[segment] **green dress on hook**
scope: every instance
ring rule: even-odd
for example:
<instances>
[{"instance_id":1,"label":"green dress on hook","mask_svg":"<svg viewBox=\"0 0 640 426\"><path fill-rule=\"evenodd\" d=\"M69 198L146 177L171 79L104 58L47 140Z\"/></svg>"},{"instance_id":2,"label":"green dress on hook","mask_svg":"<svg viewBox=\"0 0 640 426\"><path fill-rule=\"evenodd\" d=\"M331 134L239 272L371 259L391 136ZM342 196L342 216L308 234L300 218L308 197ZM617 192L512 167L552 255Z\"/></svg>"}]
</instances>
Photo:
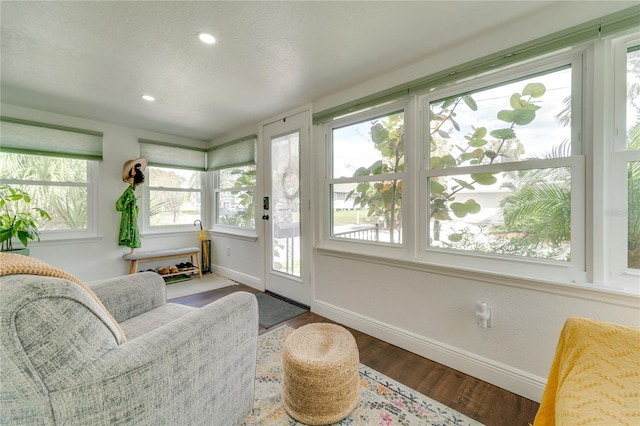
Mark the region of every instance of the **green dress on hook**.
<instances>
[{"instance_id":1,"label":"green dress on hook","mask_svg":"<svg viewBox=\"0 0 640 426\"><path fill-rule=\"evenodd\" d=\"M140 248L141 244L140 235L137 222L138 214L139 209L137 205L137 199L133 187L129 186L115 204L116 210L122 212L119 234L119 245L131 248Z\"/></svg>"}]
</instances>

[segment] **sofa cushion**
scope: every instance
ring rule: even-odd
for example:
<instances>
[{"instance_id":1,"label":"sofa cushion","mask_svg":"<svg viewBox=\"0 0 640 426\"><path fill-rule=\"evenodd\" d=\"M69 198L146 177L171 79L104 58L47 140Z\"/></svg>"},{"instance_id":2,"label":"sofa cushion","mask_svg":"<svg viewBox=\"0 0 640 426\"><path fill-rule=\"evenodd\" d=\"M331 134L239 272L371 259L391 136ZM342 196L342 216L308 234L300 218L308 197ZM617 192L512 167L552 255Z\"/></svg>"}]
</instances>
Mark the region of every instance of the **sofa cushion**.
<instances>
[{"instance_id":1,"label":"sofa cushion","mask_svg":"<svg viewBox=\"0 0 640 426\"><path fill-rule=\"evenodd\" d=\"M134 339L153 330L171 322L197 309L193 307L172 303L168 303L149 311L127 320L120 324L130 341Z\"/></svg>"}]
</instances>

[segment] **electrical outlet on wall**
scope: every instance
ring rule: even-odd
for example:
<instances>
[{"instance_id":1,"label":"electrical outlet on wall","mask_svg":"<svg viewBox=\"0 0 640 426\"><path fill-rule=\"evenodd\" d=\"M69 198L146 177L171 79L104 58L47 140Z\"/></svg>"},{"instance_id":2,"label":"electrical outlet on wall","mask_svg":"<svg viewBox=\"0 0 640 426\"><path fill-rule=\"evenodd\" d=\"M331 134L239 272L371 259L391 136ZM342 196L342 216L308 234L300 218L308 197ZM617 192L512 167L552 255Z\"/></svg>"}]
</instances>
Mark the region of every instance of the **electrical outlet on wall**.
<instances>
[{"instance_id":1,"label":"electrical outlet on wall","mask_svg":"<svg viewBox=\"0 0 640 426\"><path fill-rule=\"evenodd\" d=\"M227 246L226 249L226 255L229 256L231 255L231 250L229 246Z\"/></svg>"}]
</instances>

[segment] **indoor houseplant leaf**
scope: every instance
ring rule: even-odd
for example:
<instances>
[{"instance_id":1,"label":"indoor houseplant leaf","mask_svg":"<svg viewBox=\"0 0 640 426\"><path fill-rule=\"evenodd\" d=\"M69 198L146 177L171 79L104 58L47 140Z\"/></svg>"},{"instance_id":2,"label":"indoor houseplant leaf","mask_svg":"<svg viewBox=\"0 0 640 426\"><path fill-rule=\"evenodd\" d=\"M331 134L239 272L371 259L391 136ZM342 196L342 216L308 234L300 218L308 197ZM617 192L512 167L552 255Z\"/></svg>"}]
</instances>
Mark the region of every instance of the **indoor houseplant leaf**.
<instances>
[{"instance_id":1,"label":"indoor houseplant leaf","mask_svg":"<svg viewBox=\"0 0 640 426\"><path fill-rule=\"evenodd\" d=\"M44 218L51 220L50 214L41 208L37 207L30 207L31 201L30 195L25 191L5 185L0 186L0 242L2 251L9 251L13 250L12 241L14 237L19 239L26 249L29 240L39 239L38 220Z\"/></svg>"}]
</instances>

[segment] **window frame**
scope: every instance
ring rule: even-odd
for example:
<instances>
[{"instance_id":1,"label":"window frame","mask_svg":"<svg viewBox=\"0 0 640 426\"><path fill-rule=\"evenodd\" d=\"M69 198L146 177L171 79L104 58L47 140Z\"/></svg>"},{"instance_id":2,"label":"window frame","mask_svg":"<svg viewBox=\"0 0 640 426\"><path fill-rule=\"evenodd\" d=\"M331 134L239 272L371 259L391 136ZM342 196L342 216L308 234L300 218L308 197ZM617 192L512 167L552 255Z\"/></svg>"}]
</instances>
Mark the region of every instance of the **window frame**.
<instances>
[{"instance_id":1,"label":"window frame","mask_svg":"<svg viewBox=\"0 0 640 426\"><path fill-rule=\"evenodd\" d=\"M412 129L407 126L408 117L413 117L410 98L405 98L334 119L323 126L323 132L325 136L324 153L324 175L321 222L321 247L378 255L394 257L398 256L407 257L412 239L406 231L406 224L411 216L407 211L412 204L404 194L411 190L410 173L411 166L410 162L411 144L409 140L413 138ZM346 183L373 182L395 179L403 181L401 218L402 228L400 232L401 242L397 243L342 238L333 236L332 227L333 208L332 185ZM333 130L391 115L400 111L404 112L405 152L405 172L353 177L333 177Z\"/></svg>"},{"instance_id":2,"label":"window frame","mask_svg":"<svg viewBox=\"0 0 640 426\"><path fill-rule=\"evenodd\" d=\"M214 232L236 235L247 236L255 236L257 223L255 198L257 194L257 166L254 162L253 164L238 165L234 165L217 169L211 172L213 183L211 192L212 194L212 228ZM254 211L254 226L252 227L218 223L218 215L220 207L218 204L218 195L222 192L231 192L252 191L254 199L253 203ZM256 172L256 184L252 186L235 187L225 188L220 187L220 171L247 166L252 166Z\"/></svg>"},{"instance_id":3,"label":"window frame","mask_svg":"<svg viewBox=\"0 0 640 426\"><path fill-rule=\"evenodd\" d=\"M419 200L417 205L426 207L420 209L419 215L417 260L451 267L459 267L463 263L465 267L481 271L540 278L544 280L566 282L586 281L585 233L580 230L585 230L586 157L584 153L582 134L582 61L583 50L567 52L527 61L477 76L456 84L451 84L420 95L421 118L420 123L421 141L418 148L420 152L420 169L418 175ZM457 250L428 246L427 241L429 228L427 178L436 176L461 175L472 173L520 170L564 166L571 167L571 230L571 260L567 262L563 261ZM525 160L481 166L469 166L434 169L428 168L429 147L429 103L441 99L491 87L499 86L538 74L544 74L570 65L572 72L572 122L571 126L572 156L549 159Z\"/></svg>"},{"instance_id":4,"label":"window frame","mask_svg":"<svg viewBox=\"0 0 640 426\"><path fill-rule=\"evenodd\" d=\"M39 229L40 239L38 243L44 246L52 244L61 243L72 241L77 242L94 239L98 237L98 217L97 210L98 200L97 196L98 192L98 173L99 161L88 159L73 158L69 157L68 160L83 161L87 161L87 182L64 182L24 180L18 179L2 179L0 183L13 186L48 186L71 187L85 187L87 192L87 225L86 229L53 230ZM38 154L42 157L61 158L67 158L63 156ZM6 155L13 155L7 151Z\"/></svg>"},{"instance_id":5,"label":"window frame","mask_svg":"<svg viewBox=\"0 0 640 426\"><path fill-rule=\"evenodd\" d=\"M194 231L194 224L185 224L161 225L151 226L150 219L150 209L151 191L189 192L200 194L200 216L197 220L203 220L203 216L206 203L205 196L205 172L193 169L187 169L176 167L161 166L149 164L145 170L145 181L142 185L142 205L138 205L142 221L141 232L142 236L169 234L174 234L184 232L190 232ZM159 187L152 186L149 177L149 169L154 168L169 170L188 170L200 174L200 188Z\"/></svg>"},{"instance_id":6,"label":"window frame","mask_svg":"<svg viewBox=\"0 0 640 426\"><path fill-rule=\"evenodd\" d=\"M612 59L612 71L613 77L609 81L609 85L605 91L605 96L609 96L608 102L613 103L613 120L609 132L610 146L608 150L610 154L610 173L605 174L605 188L614 188L610 191L605 191L605 197L608 192L608 201L604 209L603 214L606 227L611 236L606 252L608 259L604 259L604 277L597 277L611 287L633 292L640 293L640 270L630 269L627 262L628 250L626 245L628 236L628 189L627 169L630 162L640 162L640 150L628 150L626 138L627 66L627 52L630 47L640 46L640 34L636 33L612 38L604 42L605 55L609 54ZM613 238L616 236L624 236L624 238Z\"/></svg>"}]
</instances>

